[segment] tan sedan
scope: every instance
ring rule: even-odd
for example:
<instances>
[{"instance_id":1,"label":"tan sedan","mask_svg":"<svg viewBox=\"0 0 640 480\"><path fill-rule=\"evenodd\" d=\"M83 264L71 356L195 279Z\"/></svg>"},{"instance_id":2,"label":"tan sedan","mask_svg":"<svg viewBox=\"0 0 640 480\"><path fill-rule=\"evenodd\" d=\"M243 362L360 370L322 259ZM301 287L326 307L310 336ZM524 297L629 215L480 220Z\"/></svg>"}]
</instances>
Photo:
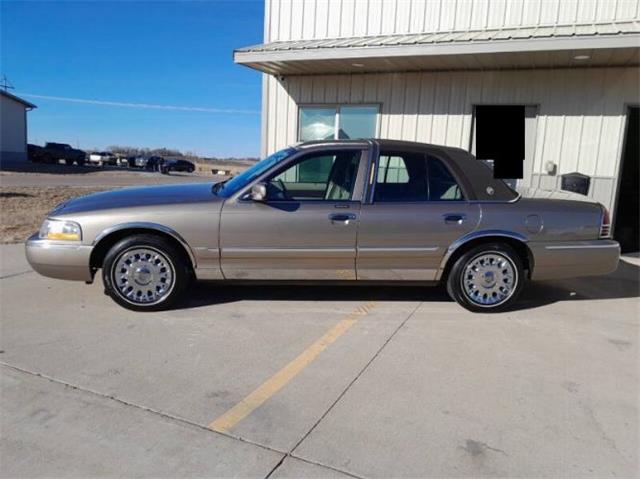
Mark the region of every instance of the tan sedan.
<instances>
[{"instance_id":1,"label":"tan sedan","mask_svg":"<svg viewBox=\"0 0 640 480\"><path fill-rule=\"evenodd\" d=\"M26 242L27 258L36 271L50 277L91 282L100 268L107 293L120 305L135 310L158 310L175 306L194 279L252 283L262 281L354 283L398 282L428 284L444 283L451 297L469 310L487 312L508 308L516 299L527 279L545 279L606 274L616 269L619 257L619 244L610 239L609 215L601 204L584 201L523 198L494 177L490 168L463 150L432 145L384 140L310 142L276 152L236 177L222 183L157 186L98 193L76 198L53 209L39 231Z\"/></svg>"}]
</instances>

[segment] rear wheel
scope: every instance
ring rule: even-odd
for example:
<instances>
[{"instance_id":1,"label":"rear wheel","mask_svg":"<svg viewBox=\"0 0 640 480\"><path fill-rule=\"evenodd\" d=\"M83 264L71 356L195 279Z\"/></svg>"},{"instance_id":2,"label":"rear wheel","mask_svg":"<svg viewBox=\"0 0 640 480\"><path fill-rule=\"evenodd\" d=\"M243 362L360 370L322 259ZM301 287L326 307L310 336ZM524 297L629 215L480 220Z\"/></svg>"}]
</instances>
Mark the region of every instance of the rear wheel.
<instances>
[{"instance_id":1,"label":"rear wheel","mask_svg":"<svg viewBox=\"0 0 640 480\"><path fill-rule=\"evenodd\" d=\"M467 309L474 312L493 312L505 310L515 302L521 291L524 283L525 277L522 259L515 250L508 245L499 243L478 246L466 252L457 259L452 268L447 279L447 290L451 298Z\"/></svg>"},{"instance_id":2,"label":"rear wheel","mask_svg":"<svg viewBox=\"0 0 640 480\"><path fill-rule=\"evenodd\" d=\"M190 263L188 259L168 241L161 237L153 235L143 234L128 237L115 244L106 255L103 265L103 280L106 292L121 306L135 311L155 311L168 309L176 305L183 295L192 278Z\"/></svg>"},{"instance_id":3,"label":"rear wheel","mask_svg":"<svg viewBox=\"0 0 640 480\"><path fill-rule=\"evenodd\" d=\"M69 166L73 165L74 161L73 159L65 159L64 161L67 166Z\"/></svg>"}]
</instances>

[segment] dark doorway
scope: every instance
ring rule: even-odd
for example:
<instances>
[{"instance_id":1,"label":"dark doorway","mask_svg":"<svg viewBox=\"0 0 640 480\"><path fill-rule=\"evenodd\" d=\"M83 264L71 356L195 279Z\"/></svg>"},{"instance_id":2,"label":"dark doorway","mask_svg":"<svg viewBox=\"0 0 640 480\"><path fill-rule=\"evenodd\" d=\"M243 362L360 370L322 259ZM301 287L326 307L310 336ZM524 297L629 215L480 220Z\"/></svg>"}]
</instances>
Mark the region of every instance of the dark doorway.
<instances>
[{"instance_id":1,"label":"dark doorway","mask_svg":"<svg viewBox=\"0 0 640 480\"><path fill-rule=\"evenodd\" d=\"M475 106L475 149L477 159L493 160L494 177L504 179L522 179L525 154L525 105L498 106L490 105Z\"/></svg>"},{"instance_id":2,"label":"dark doorway","mask_svg":"<svg viewBox=\"0 0 640 480\"><path fill-rule=\"evenodd\" d=\"M640 168L640 107L631 107L628 111L626 132L621 165L615 221L614 238L620 242L622 253L640 251L639 223L640 219L640 195L639 190Z\"/></svg>"}]
</instances>

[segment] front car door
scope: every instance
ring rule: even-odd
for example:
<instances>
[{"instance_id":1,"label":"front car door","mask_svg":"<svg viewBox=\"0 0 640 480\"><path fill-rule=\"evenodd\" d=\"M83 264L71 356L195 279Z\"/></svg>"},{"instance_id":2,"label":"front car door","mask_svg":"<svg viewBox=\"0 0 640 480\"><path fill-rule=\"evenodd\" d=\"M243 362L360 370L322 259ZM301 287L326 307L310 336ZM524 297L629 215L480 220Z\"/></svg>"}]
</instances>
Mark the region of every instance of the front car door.
<instances>
[{"instance_id":1,"label":"front car door","mask_svg":"<svg viewBox=\"0 0 640 480\"><path fill-rule=\"evenodd\" d=\"M356 280L355 269L357 222L360 211L368 153L367 146L326 146L303 149L249 184L236 195L225 202L221 211L220 242L221 268L225 278L255 280ZM263 201L253 201L250 197L251 186L256 183L265 184L267 195Z\"/></svg>"},{"instance_id":2,"label":"front car door","mask_svg":"<svg viewBox=\"0 0 640 480\"><path fill-rule=\"evenodd\" d=\"M436 279L441 260L453 241L474 229L478 223L480 212L479 205L467 201L462 183L452 174L445 159L420 148L415 149L385 150L380 151L370 179L370 193L368 201L362 205L358 238L357 279L362 280L386 280L431 281Z\"/></svg>"}]
</instances>

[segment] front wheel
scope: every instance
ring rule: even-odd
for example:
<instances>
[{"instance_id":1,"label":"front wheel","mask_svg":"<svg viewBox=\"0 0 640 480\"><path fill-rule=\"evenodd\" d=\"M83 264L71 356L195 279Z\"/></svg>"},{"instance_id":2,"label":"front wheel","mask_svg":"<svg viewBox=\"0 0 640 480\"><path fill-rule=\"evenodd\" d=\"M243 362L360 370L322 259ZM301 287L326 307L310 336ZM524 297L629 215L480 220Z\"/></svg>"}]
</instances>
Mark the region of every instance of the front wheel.
<instances>
[{"instance_id":1,"label":"front wheel","mask_svg":"<svg viewBox=\"0 0 640 480\"><path fill-rule=\"evenodd\" d=\"M153 235L141 234L125 238L114 245L107 254L103 264L103 280L106 293L121 306L136 311L157 311L171 308L181 299L192 278L189 260L173 245L162 237Z\"/></svg>"},{"instance_id":2,"label":"front wheel","mask_svg":"<svg viewBox=\"0 0 640 480\"><path fill-rule=\"evenodd\" d=\"M498 243L481 245L466 252L457 259L448 276L446 285L449 296L466 309L475 312L495 312L504 310L514 303L521 292L525 279L525 275L522 260L516 251L508 245Z\"/></svg>"}]
</instances>

